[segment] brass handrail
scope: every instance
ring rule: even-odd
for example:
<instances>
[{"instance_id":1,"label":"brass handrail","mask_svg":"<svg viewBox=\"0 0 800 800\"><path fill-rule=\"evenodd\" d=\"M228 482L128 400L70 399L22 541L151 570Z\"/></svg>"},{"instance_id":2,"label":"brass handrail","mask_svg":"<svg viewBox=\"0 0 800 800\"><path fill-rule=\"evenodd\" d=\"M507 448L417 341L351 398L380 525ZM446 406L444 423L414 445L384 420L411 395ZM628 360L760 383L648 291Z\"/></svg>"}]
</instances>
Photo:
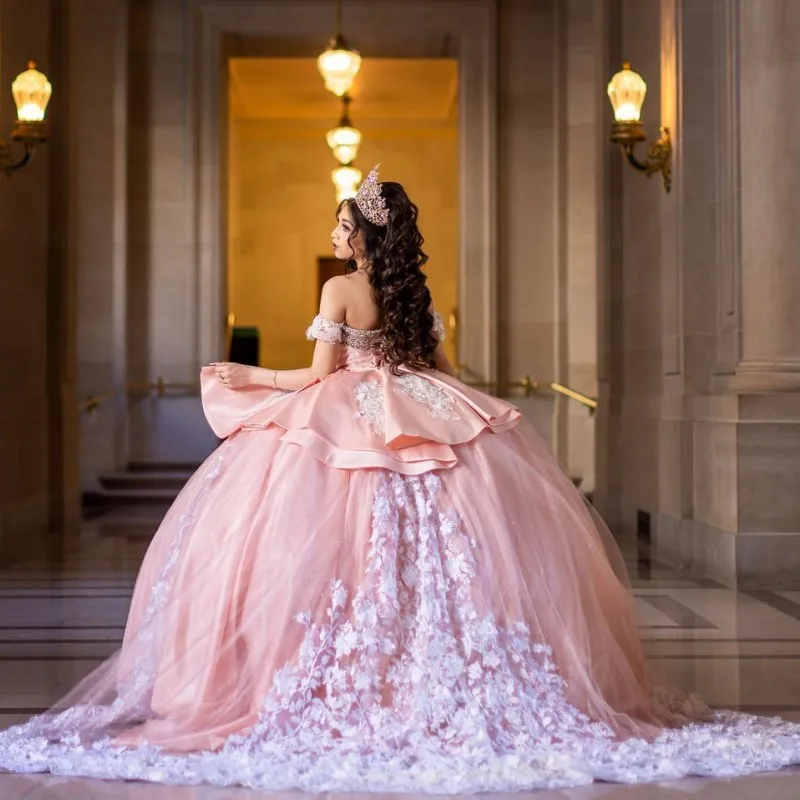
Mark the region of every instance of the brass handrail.
<instances>
[{"instance_id":1,"label":"brass handrail","mask_svg":"<svg viewBox=\"0 0 800 800\"><path fill-rule=\"evenodd\" d=\"M452 338L455 357L455 372L459 380L471 387L501 390L512 388L522 388L525 393L524 397L529 397L534 391L549 390L566 397L588 408L592 415L599 405L597 399L557 382L542 382L534 380L528 374L518 381L504 382L476 382L462 379L462 374L471 372L468 366L460 363L458 343L459 337L459 315L458 308L454 307L449 316L450 335Z\"/></svg>"},{"instance_id":2,"label":"brass handrail","mask_svg":"<svg viewBox=\"0 0 800 800\"><path fill-rule=\"evenodd\" d=\"M524 390L524 397L529 397L535 392L540 392L544 390L549 390L566 397L588 408L592 415L599 405L597 399L556 382L543 382L532 379L528 374L517 381L499 382L486 382L463 380L461 381L472 388L503 390L518 388Z\"/></svg>"},{"instance_id":3,"label":"brass handrail","mask_svg":"<svg viewBox=\"0 0 800 800\"><path fill-rule=\"evenodd\" d=\"M190 383L168 382L160 377L153 383L133 383L95 395L87 396L77 407L79 413L87 412L91 415L105 402L123 394L129 397L144 397L155 391L158 398L164 398L170 391L182 390L188 394L197 394L199 390L199 383ZM598 406L596 399L556 382L538 382L527 375L517 381L503 382L462 381L473 388L502 390L513 389L523 389L525 398L541 390L550 390L579 403L594 413Z\"/></svg>"},{"instance_id":4,"label":"brass handrail","mask_svg":"<svg viewBox=\"0 0 800 800\"><path fill-rule=\"evenodd\" d=\"M570 399L573 400L590 409L591 414L598 408L598 400L561 384L553 382L543 384L545 387Z\"/></svg>"},{"instance_id":5,"label":"brass handrail","mask_svg":"<svg viewBox=\"0 0 800 800\"><path fill-rule=\"evenodd\" d=\"M97 395L90 395L77 405L78 412L93 415L101 405L107 401L123 395L127 397L147 397L154 391L157 397L162 398L166 396L172 391L181 390L187 395L199 394L199 383L168 382L159 376L155 382L141 383L131 383L107 391Z\"/></svg>"},{"instance_id":6,"label":"brass handrail","mask_svg":"<svg viewBox=\"0 0 800 800\"><path fill-rule=\"evenodd\" d=\"M183 390L188 394L199 394L199 383L178 383L165 381L162 377L158 377L155 382L145 383L131 383L111 389L98 395L90 395L77 405L78 412L92 414L104 403L121 395L139 397L148 396L154 389L158 398L163 398L168 392L176 390ZM226 324L226 357L229 357L236 320L236 314L232 312L227 315Z\"/></svg>"}]
</instances>

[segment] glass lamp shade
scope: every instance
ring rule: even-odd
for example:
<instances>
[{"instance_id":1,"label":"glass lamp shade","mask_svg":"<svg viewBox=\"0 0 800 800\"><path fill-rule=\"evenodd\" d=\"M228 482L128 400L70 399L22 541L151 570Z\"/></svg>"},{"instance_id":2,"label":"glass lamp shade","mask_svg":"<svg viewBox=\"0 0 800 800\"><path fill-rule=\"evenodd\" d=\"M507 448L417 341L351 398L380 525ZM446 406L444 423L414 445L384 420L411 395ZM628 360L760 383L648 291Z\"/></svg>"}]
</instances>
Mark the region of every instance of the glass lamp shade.
<instances>
[{"instance_id":1,"label":"glass lamp shade","mask_svg":"<svg viewBox=\"0 0 800 800\"><path fill-rule=\"evenodd\" d=\"M17 107L18 121L23 122L42 122L45 117L46 109L52 93L52 87L46 76L37 70L35 62L30 61L26 71L19 74L12 84L12 93Z\"/></svg>"},{"instance_id":2,"label":"glass lamp shade","mask_svg":"<svg viewBox=\"0 0 800 800\"><path fill-rule=\"evenodd\" d=\"M327 50L320 55L317 60L317 67L325 83L325 88L340 97L348 93L361 66L361 58L358 52L349 48L342 37L332 40Z\"/></svg>"},{"instance_id":3,"label":"glass lamp shade","mask_svg":"<svg viewBox=\"0 0 800 800\"><path fill-rule=\"evenodd\" d=\"M629 62L623 62L623 69L612 77L608 85L608 96L613 109L616 122L621 123L640 121L642 107L645 100L647 88L646 83L640 75L631 69Z\"/></svg>"},{"instance_id":4,"label":"glass lamp shade","mask_svg":"<svg viewBox=\"0 0 800 800\"><path fill-rule=\"evenodd\" d=\"M358 150L362 139L362 135L360 131L353 127L340 125L327 133L327 142L334 156L340 164L347 165L353 162L357 156Z\"/></svg>"},{"instance_id":5,"label":"glass lamp shade","mask_svg":"<svg viewBox=\"0 0 800 800\"><path fill-rule=\"evenodd\" d=\"M362 175L361 171L351 166L340 166L332 171L331 176L336 189L337 202L340 203L344 200L355 197L357 188L361 181Z\"/></svg>"}]
</instances>

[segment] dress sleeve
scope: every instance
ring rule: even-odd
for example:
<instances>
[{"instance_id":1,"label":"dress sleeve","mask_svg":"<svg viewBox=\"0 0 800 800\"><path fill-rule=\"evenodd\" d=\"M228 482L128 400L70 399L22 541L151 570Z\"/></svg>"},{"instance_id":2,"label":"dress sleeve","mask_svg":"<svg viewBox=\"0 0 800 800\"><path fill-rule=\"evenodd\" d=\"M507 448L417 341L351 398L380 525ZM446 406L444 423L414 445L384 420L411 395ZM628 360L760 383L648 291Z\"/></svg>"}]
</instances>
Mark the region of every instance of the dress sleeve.
<instances>
[{"instance_id":1,"label":"dress sleeve","mask_svg":"<svg viewBox=\"0 0 800 800\"><path fill-rule=\"evenodd\" d=\"M439 341L439 342L443 342L445 339L445 330L442 318L440 314L436 311L433 312L434 322L433 332Z\"/></svg>"},{"instance_id":2,"label":"dress sleeve","mask_svg":"<svg viewBox=\"0 0 800 800\"><path fill-rule=\"evenodd\" d=\"M331 345L336 345L342 343L343 339L343 323L332 321L318 314L306 332L306 338L309 340L318 340Z\"/></svg>"}]
</instances>

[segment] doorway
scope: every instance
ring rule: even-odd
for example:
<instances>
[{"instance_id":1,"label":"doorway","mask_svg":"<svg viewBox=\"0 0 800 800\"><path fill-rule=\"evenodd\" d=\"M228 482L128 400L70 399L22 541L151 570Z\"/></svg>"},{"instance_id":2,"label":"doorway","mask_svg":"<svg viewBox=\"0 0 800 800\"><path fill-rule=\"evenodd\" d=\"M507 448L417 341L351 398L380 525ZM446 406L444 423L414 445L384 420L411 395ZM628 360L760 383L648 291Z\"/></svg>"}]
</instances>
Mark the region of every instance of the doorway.
<instances>
[{"instance_id":1,"label":"doorway","mask_svg":"<svg viewBox=\"0 0 800 800\"><path fill-rule=\"evenodd\" d=\"M328 277L345 272L343 263L330 256L330 232L335 225L336 191L330 175L336 163L327 145L326 134L337 122L340 101L324 90L313 58L236 57L228 59L228 107L227 312L235 315L236 324L259 329L261 366L287 370L308 364L312 350L302 334L318 310L321 287ZM460 213L459 62L454 59L377 59L364 59L350 109L352 121L362 132L363 140L354 164L364 176L374 164L381 163L381 180L399 180L420 210L419 221L429 261L426 270L435 304L446 312L459 305L460 241Z\"/></svg>"}]
</instances>

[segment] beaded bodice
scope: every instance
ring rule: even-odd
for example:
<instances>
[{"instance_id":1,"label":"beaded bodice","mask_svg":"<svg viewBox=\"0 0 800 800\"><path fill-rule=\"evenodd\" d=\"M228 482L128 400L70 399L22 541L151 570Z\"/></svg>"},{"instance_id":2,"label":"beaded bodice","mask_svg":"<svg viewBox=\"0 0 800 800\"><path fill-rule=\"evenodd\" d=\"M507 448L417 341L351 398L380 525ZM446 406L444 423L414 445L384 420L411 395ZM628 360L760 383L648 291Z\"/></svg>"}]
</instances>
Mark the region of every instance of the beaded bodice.
<instances>
[{"instance_id":1,"label":"beaded bodice","mask_svg":"<svg viewBox=\"0 0 800 800\"><path fill-rule=\"evenodd\" d=\"M364 330L350 327L343 322L334 322L318 314L306 332L307 339L323 341L332 345L341 344L351 349L364 352L373 353L379 349L382 336L382 329ZM434 311L434 333L441 342L444 338L444 328L440 315Z\"/></svg>"},{"instance_id":2,"label":"beaded bodice","mask_svg":"<svg viewBox=\"0 0 800 800\"><path fill-rule=\"evenodd\" d=\"M306 333L308 339L320 340L332 345L341 344L356 350L373 352L379 348L382 334L381 329L367 330L352 328L342 322L334 322L317 314Z\"/></svg>"}]
</instances>

